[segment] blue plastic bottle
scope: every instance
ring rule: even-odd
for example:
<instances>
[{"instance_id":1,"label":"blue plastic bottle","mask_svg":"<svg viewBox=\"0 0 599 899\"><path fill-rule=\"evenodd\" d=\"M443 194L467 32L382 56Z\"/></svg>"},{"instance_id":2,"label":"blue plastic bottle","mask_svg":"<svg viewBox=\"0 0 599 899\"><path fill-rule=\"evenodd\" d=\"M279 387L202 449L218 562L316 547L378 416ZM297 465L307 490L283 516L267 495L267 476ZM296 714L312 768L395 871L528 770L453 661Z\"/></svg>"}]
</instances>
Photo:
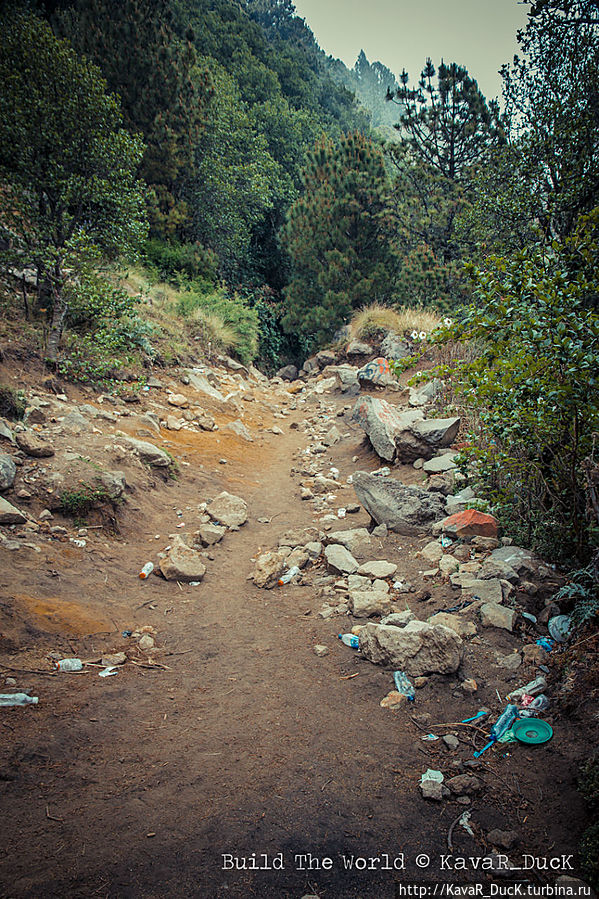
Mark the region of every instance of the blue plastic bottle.
<instances>
[{"instance_id":1,"label":"blue plastic bottle","mask_svg":"<svg viewBox=\"0 0 599 899\"><path fill-rule=\"evenodd\" d=\"M405 672L399 671L394 671L394 680L397 692L406 696L409 701L415 701L415 689Z\"/></svg>"}]
</instances>

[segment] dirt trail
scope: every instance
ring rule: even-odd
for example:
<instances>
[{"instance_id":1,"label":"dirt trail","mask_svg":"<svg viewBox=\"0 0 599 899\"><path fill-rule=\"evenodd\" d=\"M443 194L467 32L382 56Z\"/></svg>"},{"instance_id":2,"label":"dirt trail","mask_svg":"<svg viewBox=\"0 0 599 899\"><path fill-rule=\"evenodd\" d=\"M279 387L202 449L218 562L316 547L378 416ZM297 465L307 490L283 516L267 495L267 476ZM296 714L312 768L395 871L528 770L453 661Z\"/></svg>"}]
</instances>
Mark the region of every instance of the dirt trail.
<instances>
[{"instance_id":1,"label":"dirt trail","mask_svg":"<svg viewBox=\"0 0 599 899\"><path fill-rule=\"evenodd\" d=\"M42 697L36 709L17 710L2 719L2 804L0 882L2 896L231 897L294 899L309 893L330 899L393 899L398 881L476 880L476 872L439 872L449 826L463 808L453 802L432 806L422 800L416 785L426 767L451 769L453 761L447 751L424 743L407 710L395 715L378 707L391 685L389 672L361 660L335 638L345 619L322 620L317 614L321 603L312 587L294 586L260 591L248 578L257 549L273 547L285 529L315 524L310 504L300 502L290 470L308 440L303 431L288 428L308 415L301 408L286 419L285 433L238 455L217 472L223 488L244 496L250 507L249 522L213 549L214 558L200 587L135 577L156 534L168 534L179 520L174 511L200 501L215 459L199 471L197 457L161 495L137 493L125 515L119 539L89 554L64 547L20 573L2 571L2 579L31 611L52 619L51 588L59 579L61 600L83 598L83 609L96 628L71 626L70 646L89 658L99 647L126 648L128 639L118 636L126 627L153 625L165 654L156 657L167 670L125 666L116 677L101 679L91 674L53 677L18 674L20 690L29 687ZM530 820L529 831L540 854L552 843L569 852L573 838L557 819L548 820L537 792L562 778L571 783L570 758L556 745L543 754L551 760L551 773L535 772L539 782L529 789L522 756L487 778L495 791L492 803L484 795L474 802L478 820L475 841L461 829L453 836L459 854L481 856L486 851L483 830ZM424 707L434 721L454 721L476 711L485 697L459 697L443 683L428 688ZM373 470L379 464L356 435L327 454L345 476L355 469L351 457ZM371 558L388 558L415 572L414 552L423 541L390 536L373 549ZM251 862L253 852L259 865L270 864L282 852L284 870L228 870L228 855ZM344 870L351 856L375 859L371 871ZM369 517L363 511L351 518L351 525L366 525ZM330 654L317 659L312 646L326 643ZM418 868L416 858L423 852L431 858L430 868ZM104 627L111 633L83 639L81 635ZM464 737L464 758L471 757L471 743ZM344 402L327 398L332 411ZM572 813L581 807L573 794Z\"/></svg>"}]
</instances>

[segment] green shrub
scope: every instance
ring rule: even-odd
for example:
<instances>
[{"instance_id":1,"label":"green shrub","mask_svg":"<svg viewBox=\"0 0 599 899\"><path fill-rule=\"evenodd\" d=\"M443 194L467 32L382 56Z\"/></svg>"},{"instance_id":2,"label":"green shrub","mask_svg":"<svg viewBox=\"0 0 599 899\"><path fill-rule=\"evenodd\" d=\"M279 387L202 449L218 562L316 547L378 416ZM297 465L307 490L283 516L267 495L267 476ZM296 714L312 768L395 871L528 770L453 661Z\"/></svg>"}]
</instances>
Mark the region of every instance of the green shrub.
<instances>
[{"instance_id":1,"label":"green shrub","mask_svg":"<svg viewBox=\"0 0 599 899\"><path fill-rule=\"evenodd\" d=\"M62 492L60 496L60 502L59 511L66 516L71 517L75 520L84 520L93 508L109 503L111 500L109 495L105 488L82 482L78 489L68 490Z\"/></svg>"},{"instance_id":2,"label":"green shrub","mask_svg":"<svg viewBox=\"0 0 599 899\"><path fill-rule=\"evenodd\" d=\"M23 418L26 407L26 402L23 393L9 386L0 384L0 415L13 420L19 420Z\"/></svg>"},{"instance_id":3,"label":"green shrub","mask_svg":"<svg viewBox=\"0 0 599 899\"><path fill-rule=\"evenodd\" d=\"M257 309L251 307L247 301L237 293L230 293L222 286L217 290L207 294L190 292L182 295L177 305L177 312L185 319L190 319L199 309L218 317L235 335L237 343L235 351L244 364L248 364L254 360L258 351L259 318Z\"/></svg>"},{"instance_id":4,"label":"green shrub","mask_svg":"<svg viewBox=\"0 0 599 899\"><path fill-rule=\"evenodd\" d=\"M461 322L442 338L475 343L480 349L477 359L436 371L436 375L453 375L459 392L477 415L477 431L471 435L471 449L463 451L476 471L500 517L537 549L563 561L588 560L597 535L587 514L583 462L592 452L593 433L599 426L599 393L597 386L599 347L599 316L587 307L588 285L581 276L571 276L560 269L559 247L549 263L533 252L520 254L512 260L490 257L485 269L470 269L474 290L474 301Z\"/></svg>"},{"instance_id":5,"label":"green shrub","mask_svg":"<svg viewBox=\"0 0 599 899\"><path fill-rule=\"evenodd\" d=\"M213 283L216 277L217 265L217 257L211 250L207 250L198 243L191 244L167 243L155 238L146 240L145 249L145 257L147 265L155 274L157 280L163 280L178 285L184 280L191 281L199 279L205 281L206 285Z\"/></svg>"}]
</instances>

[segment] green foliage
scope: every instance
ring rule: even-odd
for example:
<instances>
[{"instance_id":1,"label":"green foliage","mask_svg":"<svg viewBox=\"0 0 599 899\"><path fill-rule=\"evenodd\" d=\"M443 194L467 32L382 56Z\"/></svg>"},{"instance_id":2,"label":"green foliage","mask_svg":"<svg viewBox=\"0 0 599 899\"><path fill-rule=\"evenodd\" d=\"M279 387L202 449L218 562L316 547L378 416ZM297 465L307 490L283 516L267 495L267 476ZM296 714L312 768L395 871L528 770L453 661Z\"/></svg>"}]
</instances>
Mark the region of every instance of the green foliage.
<instances>
[{"instance_id":1,"label":"green foliage","mask_svg":"<svg viewBox=\"0 0 599 899\"><path fill-rule=\"evenodd\" d=\"M61 493L59 511L64 515L72 518L77 521L79 520L83 521L94 508L113 502L105 488L87 483L81 482L78 489L66 490Z\"/></svg>"},{"instance_id":2,"label":"green foliage","mask_svg":"<svg viewBox=\"0 0 599 899\"><path fill-rule=\"evenodd\" d=\"M599 317L583 305L587 284L563 271L558 254L549 263L531 251L512 260L490 258L485 269L471 269L475 300L451 336L463 341L476 343L480 353L474 362L461 364L455 373L466 401L478 414L479 428L469 453L498 511L505 520L525 528L528 542L565 560L588 558L593 540L591 523L585 515L585 486L581 462L591 453L593 434L599 424L599 394L597 390L597 358L599 350Z\"/></svg>"},{"instance_id":3,"label":"green foliage","mask_svg":"<svg viewBox=\"0 0 599 899\"><path fill-rule=\"evenodd\" d=\"M284 330L308 332L317 344L327 340L351 315L352 311L374 301L385 302L391 295L396 263L392 242L393 230L386 200L388 184L382 151L371 141L357 133L341 138L337 145L324 136L309 156L304 172L304 192L291 207L284 235L284 242L292 260L292 276L285 293L287 311L283 320Z\"/></svg>"},{"instance_id":4,"label":"green foliage","mask_svg":"<svg viewBox=\"0 0 599 899\"><path fill-rule=\"evenodd\" d=\"M204 278L208 283L216 278L216 267L217 261L214 253L202 247L199 243L185 244L174 242L167 243L157 238L149 238L144 245L144 253L147 265L154 272L157 279L176 285L186 281L196 281Z\"/></svg>"},{"instance_id":5,"label":"green foliage","mask_svg":"<svg viewBox=\"0 0 599 899\"><path fill-rule=\"evenodd\" d=\"M20 391L6 385L0 383L0 415L12 420L19 420L23 418L26 407L26 400L24 394Z\"/></svg>"},{"instance_id":6,"label":"green foliage","mask_svg":"<svg viewBox=\"0 0 599 899\"><path fill-rule=\"evenodd\" d=\"M572 573L570 581L557 592L554 598L556 602L567 601L573 602L574 606L571 617L574 626L580 627L599 614L599 584L597 580L596 563L592 563L586 567ZM599 799L599 781L598 785L597 799Z\"/></svg>"},{"instance_id":7,"label":"green foliage","mask_svg":"<svg viewBox=\"0 0 599 899\"><path fill-rule=\"evenodd\" d=\"M31 265L40 272L41 303L52 307L52 319L47 349L49 359L55 361L68 302L63 291L66 269L77 270L81 255L88 257L93 246L107 253L129 252L144 234L143 189L134 176L144 147L140 140L129 135L121 126L121 115L117 99L109 94L96 66L78 59L66 42L57 40L46 24L29 15L14 14L1 22L3 37L0 47L0 79L4 87L0 96L0 176L3 186L4 213L0 233L10 248L2 254L6 263L23 268Z\"/></svg>"},{"instance_id":8,"label":"green foliage","mask_svg":"<svg viewBox=\"0 0 599 899\"><path fill-rule=\"evenodd\" d=\"M236 351L243 363L248 364L254 360L258 351L258 341L259 319L257 310L251 307L247 301L237 293L229 293L226 288L222 287L217 290L208 294L190 292L182 295L177 306L177 311L184 319L188 319L197 311L215 314L223 323L231 328L237 339Z\"/></svg>"}]
</instances>

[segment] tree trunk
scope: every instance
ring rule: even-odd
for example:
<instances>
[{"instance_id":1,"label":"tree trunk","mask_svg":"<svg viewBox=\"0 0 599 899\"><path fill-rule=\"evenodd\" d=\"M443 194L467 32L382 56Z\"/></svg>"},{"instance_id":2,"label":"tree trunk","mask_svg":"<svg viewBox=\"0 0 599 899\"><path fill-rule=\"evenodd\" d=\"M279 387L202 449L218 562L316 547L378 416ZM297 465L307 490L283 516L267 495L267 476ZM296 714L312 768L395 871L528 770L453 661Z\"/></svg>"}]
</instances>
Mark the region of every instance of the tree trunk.
<instances>
[{"instance_id":1,"label":"tree trunk","mask_svg":"<svg viewBox=\"0 0 599 899\"><path fill-rule=\"evenodd\" d=\"M46 348L46 360L49 367L55 368L58 356L58 350L68 306L68 301L63 292L63 281L62 272L59 264L57 264L52 279L53 307L52 318Z\"/></svg>"}]
</instances>

